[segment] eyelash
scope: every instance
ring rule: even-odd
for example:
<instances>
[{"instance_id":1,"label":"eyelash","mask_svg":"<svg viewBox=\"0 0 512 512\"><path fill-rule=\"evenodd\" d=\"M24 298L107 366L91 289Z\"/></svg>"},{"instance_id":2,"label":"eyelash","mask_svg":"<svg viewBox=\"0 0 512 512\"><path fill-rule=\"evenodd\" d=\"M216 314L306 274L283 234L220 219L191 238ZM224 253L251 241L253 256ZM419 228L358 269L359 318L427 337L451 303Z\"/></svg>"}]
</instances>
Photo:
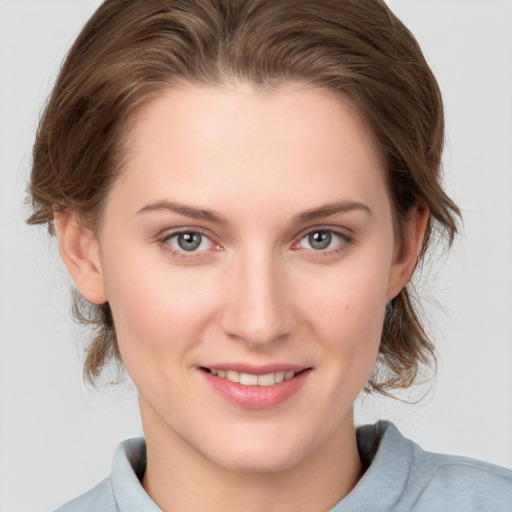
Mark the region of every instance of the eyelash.
<instances>
[{"instance_id":1,"label":"eyelash","mask_svg":"<svg viewBox=\"0 0 512 512\"><path fill-rule=\"evenodd\" d=\"M187 251L183 249L172 247L169 242L174 238L187 234L199 235L201 238L200 246L205 240L209 240L211 246L213 246L215 251L221 251L222 247L214 242L207 234L196 228L193 229L185 229L167 234L159 240L159 243L165 250L170 252L173 257L185 259L191 259L203 256L208 249L199 251Z\"/></svg>"},{"instance_id":2,"label":"eyelash","mask_svg":"<svg viewBox=\"0 0 512 512\"><path fill-rule=\"evenodd\" d=\"M159 244L172 254L173 257L185 259L204 257L204 253L208 251L211 247L198 251L194 250L190 251L183 249L172 247L169 242L173 239L185 234L198 235L201 237L199 248L205 240L209 240L209 245L216 251L222 251L223 249L220 245L215 243L206 233L196 228L192 229L185 229L167 234L159 240ZM301 250L300 244L311 235L318 233L326 233L330 236L340 239L335 248L327 249L304 248L312 253L316 257L324 257L336 255L346 251L348 246L354 242L354 236L328 228L316 227L301 234L299 240L292 245L292 250Z\"/></svg>"},{"instance_id":3,"label":"eyelash","mask_svg":"<svg viewBox=\"0 0 512 512\"><path fill-rule=\"evenodd\" d=\"M350 244L354 242L353 236L345 233L328 228L316 227L315 229L310 229L301 235L299 241L293 244L292 248L296 250L300 250L300 244L313 234L324 233L328 234L331 238L334 237L338 238L339 240L335 247L330 249L321 249L307 248L304 250L310 250L315 257L322 257L333 256L345 252Z\"/></svg>"}]
</instances>

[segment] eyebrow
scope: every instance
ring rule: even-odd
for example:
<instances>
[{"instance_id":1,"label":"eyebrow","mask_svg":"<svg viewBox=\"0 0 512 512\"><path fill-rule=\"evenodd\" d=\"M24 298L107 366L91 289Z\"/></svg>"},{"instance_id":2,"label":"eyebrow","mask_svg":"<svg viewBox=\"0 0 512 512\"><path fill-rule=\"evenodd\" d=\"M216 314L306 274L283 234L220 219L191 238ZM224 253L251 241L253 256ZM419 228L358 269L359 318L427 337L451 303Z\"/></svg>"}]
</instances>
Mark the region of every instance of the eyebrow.
<instances>
[{"instance_id":1,"label":"eyebrow","mask_svg":"<svg viewBox=\"0 0 512 512\"><path fill-rule=\"evenodd\" d=\"M207 221L216 224L220 224L224 225L227 224L227 220L220 215L210 210L195 207L175 202L163 201L156 201L158 202L151 203L140 209L136 214L154 211L169 211L195 219Z\"/></svg>"},{"instance_id":2,"label":"eyebrow","mask_svg":"<svg viewBox=\"0 0 512 512\"><path fill-rule=\"evenodd\" d=\"M339 214L347 213L353 211L363 211L373 216L372 210L366 205L362 203L353 201L341 201L339 202L333 203L309 210L308 210L298 215L294 218L294 224L301 224L315 220L319 218L327 217Z\"/></svg>"},{"instance_id":3,"label":"eyebrow","mask_svg":"<svg viewBox=\"0 0 512 512\"><path fill-rule=\"evenodd\" d=\"M151 203L138 210L136 214L155 211L169 211L195 219L207 221L216 224L227 225L227 220L222 216L214 211L195 207L179 203L162 200ZM363 203L351 201L340 201L315 208L305 211L294 217L293 223L298 225L321 218L354 211L362 211L372 215L374 214L369 207Z\"/></svg>"}]
</instances>

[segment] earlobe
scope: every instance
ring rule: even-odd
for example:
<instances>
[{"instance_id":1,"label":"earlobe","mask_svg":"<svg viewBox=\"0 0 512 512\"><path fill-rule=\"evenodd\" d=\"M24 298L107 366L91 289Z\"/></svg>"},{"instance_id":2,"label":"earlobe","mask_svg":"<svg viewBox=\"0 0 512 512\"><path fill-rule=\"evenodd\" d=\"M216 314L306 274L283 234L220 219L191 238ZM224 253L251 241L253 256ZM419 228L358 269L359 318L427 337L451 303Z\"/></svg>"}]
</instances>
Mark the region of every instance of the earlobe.
<instances>
[{"instance_id":1,"label":"earlobe","mask_svg":"<svg viewBox=\"0 0 512 512\"><path fill-rule=\"evenodd\" d=\"M403 230L401 245L397 250L394 259L390 272L390 276L388 288L388 300L392 299L398 294L411 278L417 263L421 247L430 213L429 209L423 202L419 202L410 211L408 217L409 220Z\"/></svg>"},{"instance_id":2,"label":"earlobe","mask_svg":"<svg viewBox=\"0 0 512 512\"><path fill-rule=\"evenodd\" d=\"M57 237L59 250L63 261L80 293L88 301L95 304L101 304L107 301L104 286L97 242L93 232L80 224L74 211L69 208L55 213L54 225Z\"/></svg>"}]
</instances>

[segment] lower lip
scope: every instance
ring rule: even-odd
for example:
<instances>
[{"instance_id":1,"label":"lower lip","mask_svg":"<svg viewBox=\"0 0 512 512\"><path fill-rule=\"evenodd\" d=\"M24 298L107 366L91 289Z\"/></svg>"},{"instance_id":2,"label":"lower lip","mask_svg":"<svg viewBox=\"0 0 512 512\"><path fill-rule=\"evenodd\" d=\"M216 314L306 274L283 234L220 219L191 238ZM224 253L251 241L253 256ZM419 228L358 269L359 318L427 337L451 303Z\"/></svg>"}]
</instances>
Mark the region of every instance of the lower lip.
<instances>
[{"instance_id":1,"label":"lower lip","mask_svg":"<svg viewBox=\"0 0 512 512\"><path fill-rule=\"evenodd\" d=\"M300 390L304 384L311 370L309 369L299 373L292 378L270 386L249 386L236 383L220 377L215 376L205 371L201 370L205 377L212 387L226 398L232 403L238 406L250 409L267 409L275 407L285 401Z\"/></svg>"}]
</instances>

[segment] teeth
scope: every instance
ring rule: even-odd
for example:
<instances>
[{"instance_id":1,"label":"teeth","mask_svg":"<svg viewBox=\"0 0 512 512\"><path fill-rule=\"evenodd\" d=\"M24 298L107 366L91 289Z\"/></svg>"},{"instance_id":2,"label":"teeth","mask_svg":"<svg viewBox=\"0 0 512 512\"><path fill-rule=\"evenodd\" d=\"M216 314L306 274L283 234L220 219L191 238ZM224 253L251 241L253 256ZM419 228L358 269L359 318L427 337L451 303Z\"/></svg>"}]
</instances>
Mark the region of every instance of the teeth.
<instances>
[{"instance_id":1,"label":"teeth","mask_svg":"<svg viewBox=\"0 0 512 512\"><path fill-rule=\"evenodd\" d=\"M240 384L247 385L258 385L258 376L250 374L244 373L240 373L240 381L239 379Z\"/></svg>"},{"instance_id":2,"label":"teeth","mask_svg":"<svg viewBox=\"0 0 512 512\"><path fill-rule=\"evenodd\" d=\"M228 370L226 376L227 380L229 380L233 382L238 383L240 382L240 373L236 371L232 371Z\"/></svg>"},{"instance_id":3,"label":"teeth","mask_svg":"<svg viewBox=\"0 0 512 512\"><path fill-rule=\"evenodd\" d=\"M257 382L259 386L270 386L275 384L276 382L275 374L273 373L269 373L271 374L267 374L258 376L258 382Z\"/></svg>"},{"instance_id":4,"label":"teeth","mask_svg":"<svg viewBox=\"0 0 512 512\"><path fill-rule=\"evenodd\" d=\"M263 375L256 375L240 372L229 370L210 369L211 374L218 377L225 378L230 381L244 385L251 386L271 386L294 377L296 373L295 371L280 371Z\"/></svg>"}]
</instances>

